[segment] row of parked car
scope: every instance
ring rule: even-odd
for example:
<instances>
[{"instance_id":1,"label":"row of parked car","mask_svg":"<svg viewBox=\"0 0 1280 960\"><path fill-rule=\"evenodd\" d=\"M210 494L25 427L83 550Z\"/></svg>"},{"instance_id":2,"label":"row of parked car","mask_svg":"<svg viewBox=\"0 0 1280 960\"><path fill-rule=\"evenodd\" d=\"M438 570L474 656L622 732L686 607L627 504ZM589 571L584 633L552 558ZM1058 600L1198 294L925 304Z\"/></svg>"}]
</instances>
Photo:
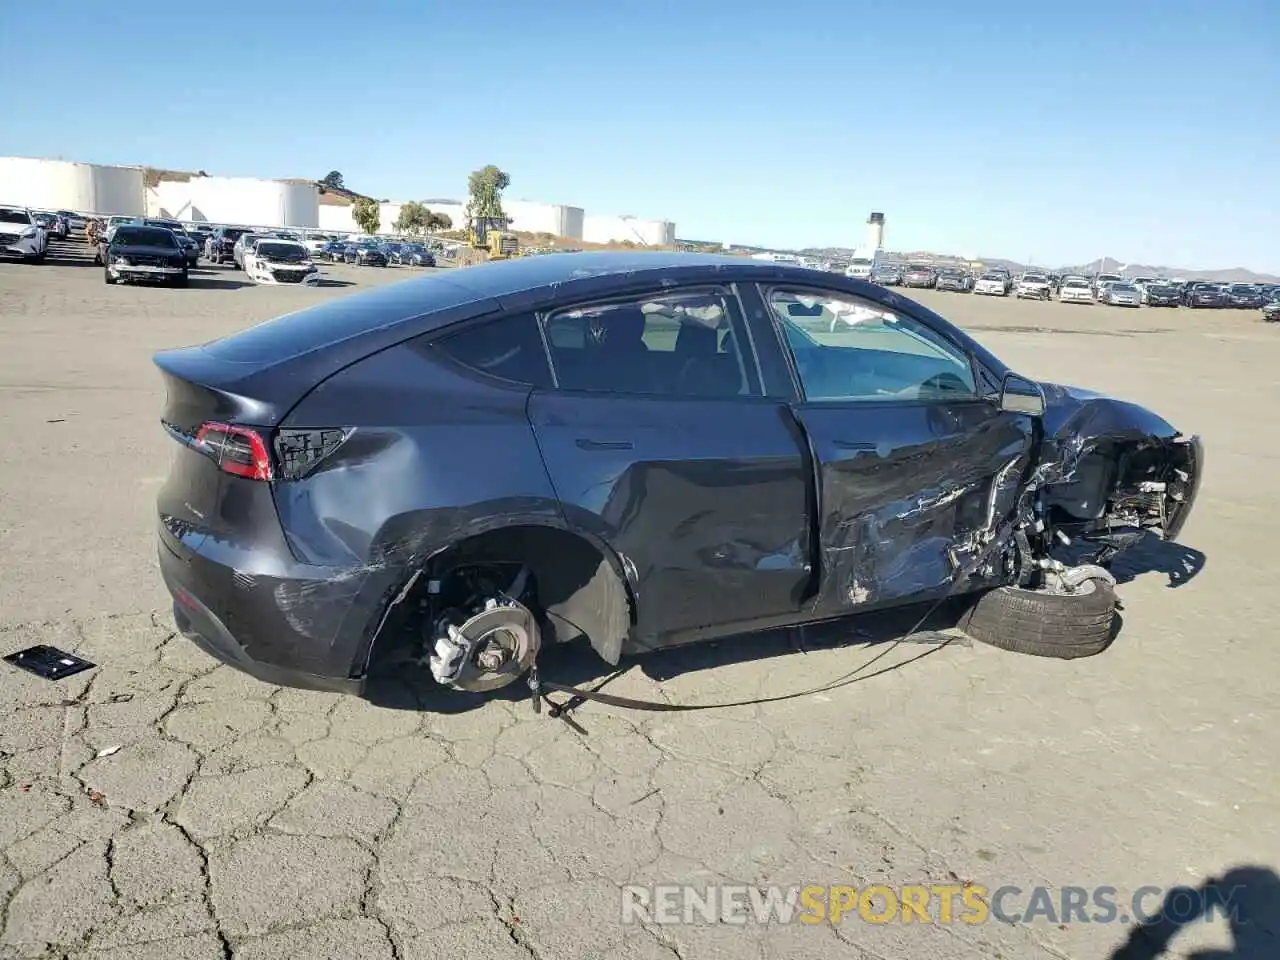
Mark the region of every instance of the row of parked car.
<instances>
[{"instance_id":1,"label":"row of parked car","mask_svg":"<svg viewBox=\"0 0 1280 960\"><path fill-rule=\"evenodd\" d=\"M1280 284L1221 283L1195 280L1186 281L1147 277L1127 279L1118 274L1101 273L1090 277L1085 275L1027 272L1016 276L1006 269L993 269L978 275L962 268L915 264L884 263L873 267L871 281L884 286L942 290L982 295L1047 300L1054 298L1066 303L1096 303L1135 308L1141 306L1165 307L1262 309L1267 320L1280 320Z\"/></svg>"}]
</instances>

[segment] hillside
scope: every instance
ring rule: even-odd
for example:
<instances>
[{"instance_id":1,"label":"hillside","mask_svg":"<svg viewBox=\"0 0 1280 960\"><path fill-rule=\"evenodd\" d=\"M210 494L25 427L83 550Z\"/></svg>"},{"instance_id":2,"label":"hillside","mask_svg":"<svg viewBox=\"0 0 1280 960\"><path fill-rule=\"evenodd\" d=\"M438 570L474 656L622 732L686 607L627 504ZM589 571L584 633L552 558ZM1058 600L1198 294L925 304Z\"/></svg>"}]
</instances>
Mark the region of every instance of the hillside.
<instances>
[{"instance_id":1,"label":"hillside","mask_svg":"<svg viewBox=\"0 0 1280 960\"><path fill-rule=\"evenodd\" d=\"M1105 257L1083 264L1053 266L1042 263L1031 265L998 257L981 257L981 262L989 267L1003 267L1015 273L1030 269L1047 270L1057 273L1078 273L1086 276L1104 272L1119 273L1131 277L1149 276L1154 277L1177 277L1227 283L1280 283L1280 276L1258 273L1239 267L1234 268L1208 269L1160 266L1130 263L1110 257ZM922 251L886 252L885 257L895 260L962 264L967 262L964 258ZM797 253L822 258L848 258L854 251L849 248L807 248Z\"/></svg>"}]
</instances>

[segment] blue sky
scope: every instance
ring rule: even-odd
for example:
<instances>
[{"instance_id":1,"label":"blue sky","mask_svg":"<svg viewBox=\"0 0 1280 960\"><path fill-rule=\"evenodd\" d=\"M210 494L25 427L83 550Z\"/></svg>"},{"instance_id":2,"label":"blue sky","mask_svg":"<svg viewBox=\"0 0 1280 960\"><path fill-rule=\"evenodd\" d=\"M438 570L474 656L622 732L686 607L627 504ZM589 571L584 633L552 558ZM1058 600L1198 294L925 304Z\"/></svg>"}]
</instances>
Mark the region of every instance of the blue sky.
<instances>
[{"instance_id":1,"label":"blue sky","mask_svg":"<svg viewBox=\"0 0 1280 960\"><path fill-rule=\"evenodd\" d=\"M0 16L0 153L205 170L217 175L319 176L336 167L353 188L392 200L463 195L468 171L495 162L513 176L509 197L568 203L596 212L672 218L681 237L786 246L858 243L868 211L885 211L889 247L1024 258L1057 266L1105 255L1156 265L1280 269L1280 0L1023 2L756 0L479 2L224 0L218 3L5 2ZM54 55L44 70L20 55L23 49Z\"/></svg>"}]
</instances>

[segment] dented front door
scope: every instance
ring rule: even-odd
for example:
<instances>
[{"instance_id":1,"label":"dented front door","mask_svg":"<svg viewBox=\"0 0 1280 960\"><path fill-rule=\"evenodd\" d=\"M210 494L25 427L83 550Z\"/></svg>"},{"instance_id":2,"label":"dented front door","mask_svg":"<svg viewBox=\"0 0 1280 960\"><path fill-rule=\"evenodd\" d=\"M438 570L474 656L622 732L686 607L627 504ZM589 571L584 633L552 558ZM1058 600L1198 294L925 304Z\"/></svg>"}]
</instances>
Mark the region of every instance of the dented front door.
<instances>
[{"instance_id":1,"label":"dented front door","mask_svg":"<svg viewBox=\"0 0 1280 960\"><path fill-rule=\"evenodd\" d=\"M999 521L1012 506L1026 460L1030 434L1028 418L1001 412L991 403L974 401L957 403L917 404L802 403L795 411L810 437L820 472L820 582L816 613L835 614L859 607L926 599L945 593L955 573L953 547L962 555L976 534L994 518Z\"/></svg>"},{"instance_id":2,"label":"dented front door","mask_svg":"<svg viewBox=\"0 0 1280 960\"><path fill-rule=\"evenodd\" d=\"M985 533L1010 514L1027 464L1033 429L1030 417L1001 411L983 395L987 389L970 354L945 331L908 312L909 303L898 299L876 302L846 291L777 286L761 289L765 309L786 352L799 398L792 410L808 434L818 473L818 588L814 613L836 615L857 608L928 599L946 591Z\"/></svg>"}]
</instances>

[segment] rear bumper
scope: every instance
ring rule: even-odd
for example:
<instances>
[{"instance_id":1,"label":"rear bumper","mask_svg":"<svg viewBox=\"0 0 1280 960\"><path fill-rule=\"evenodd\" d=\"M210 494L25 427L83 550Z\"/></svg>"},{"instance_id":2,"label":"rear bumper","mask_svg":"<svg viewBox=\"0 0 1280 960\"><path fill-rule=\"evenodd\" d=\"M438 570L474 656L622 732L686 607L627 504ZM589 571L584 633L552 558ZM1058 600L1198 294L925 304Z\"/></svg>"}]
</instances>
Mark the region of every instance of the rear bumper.
<instances>
[{"instance_id":1,"label":"rear bumper","mask_svg":"<svg viewBox=\"0 0 1280 960\"><path fill-rule=\"evenodd\" d=\"M368 628L377 618L400 572L382 569L343 572L300 564L280 555L264 556L259 548L242 550L211 537L194 550L161 528L157 555L164 582L173 600L173 613L177 629L211 656L265 682L300 688L358 694L365 688L364 670L369 652Z\"/></svg>"}]
</instances>

